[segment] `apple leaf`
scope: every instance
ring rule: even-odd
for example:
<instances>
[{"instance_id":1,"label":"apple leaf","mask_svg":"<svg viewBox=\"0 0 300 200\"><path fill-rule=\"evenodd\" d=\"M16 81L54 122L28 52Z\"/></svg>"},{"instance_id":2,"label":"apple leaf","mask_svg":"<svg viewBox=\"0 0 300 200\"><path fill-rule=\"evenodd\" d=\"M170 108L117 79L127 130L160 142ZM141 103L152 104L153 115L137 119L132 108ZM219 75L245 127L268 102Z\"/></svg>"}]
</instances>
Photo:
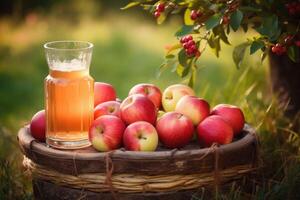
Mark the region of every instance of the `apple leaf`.
<instances>
[{"instance_id":1,"label":"apple leaf","mask_svg":"<svg viewBox=\"0 0 300 200\"><path fill-rule=\"evenodd\" d=\"M184 49L182 49L178 54L178 60L180 64L184 67L188 67L188 58L186 54Z\"/></svg>"},{"instance_id":2,"label":"apple leaf","mask_svg":"<svg viewBox=\"0 0 300 200\"><path fill-rule=\"evenodd\" d=\"M288 49L287 54L290 59L294 62L299 62L300 60L299 55L300 51L299 53L299 48L294 45L292 47L291 45Z\"/></svg>"},{"instance_id":3,"label":"apple leaf","mask_svg":"<svg viewBox=\"0 0 300 200\"><path fill-rule=\"evenodd\" d=\"M197 75L197 71L195 67L192 67L192 70L191 75L189 79L188 85L192 88L195 86Z\"/></svg>"},{"instance_id":4,"label":"apple leaf","mask_svg":"<svg viewBox=\"0 0 300 200\"><path fill-rule=\"evenodd\" d=\"M168 54L164 57L167 59L171 59L175 58L175 55L171 54Z\"/></svg>"},{"instance_id":5,"label":"apple leaf","mask_svg":"<svg viewBox=\"0 0 300 200\"><path fill-rule=\"evenodd\" d=\"M246 33L248 30L248 24L244 23L242 24L241 25L241 26L244 32Z\"/></svg>"},{"instance_id":6,"label":"apple leaf","mask_svg":"<svg viewBox=\"0 0 300 200\"><path fill-rule=\"evenodd\" d=\"M220 24L221 16L222 18L221 14L217 13L218 14L215 14L208 19L205 23L206 29L209 30L215 27Z\"/></svg>"},{"instance_id":7,"label":"apple leaf","mask_svg":"<svg viewBox=\"0 0 300 200\"><path fill-rule=\"evenodd\" d=\"M214 28L213 31L214 35L218 35L223 42L229 45L230 45L230 43L226 34L225 31L222 26L218 26Z\"/></svg>"},{"instance_id":8,"label":"apple leaf","mask_svg":"<svg viewBox=\"0 0 300 200\"><path fill-rule=\"evenodd\" d=\"M193 30L194 26L190 25L183 25L175 34L175 36L180 37L185 36L183 35L191 34L189 33L193 32Z\"/></svg>"},{"instance_id":9,"label":"apple leaf","mask_svg":"<svg viewBox=\"0 0 300 200\"><path fill-rule=\"evenodd\" d=\"M264 51L261 55L261 63L264 61L268 54L267 51Z\"/></svg>"},{"instance_id":10,"label":"apple leaf","mask_svg":"<svg viewBox=\"0 0 300 200\"><path fill-rule=\"evenodd\" d=\"M239 10L237 9L230 17L230 25L234 31L237 31L242 21L243 17L243 13Z\"/></svg>"},{"instance_id":11,"label":"apple leaf","mask_svg":"<svg viewBox=\"0 0 300 200\"><path fill-rule=\"evenodd\" d=\"M219 57L219 53L221 49L220 42L220 37L218 36L213 35L215 34L211 34L207 41L209 45L213 51L216 56Z\"/></svg>"},{"instance_id":12,"label":"apple leaf","mask_svg":"<svg viewBox=\"0 0 300 200\"><path fill-rule=\"evenodd\" d=\"M262 12L262 9L249 6L241 6L240 9L241 10L245 12Z\"/></svg>"},{"instance_id":13,"label":"apple leaf","mask_svg":"<svg viewBox=\"0 0 300 200\"><path fill-rule=\"evenodd\" d=\"M180 64L178 64L176 69L176 73L182 78L186 77L188 74L190 70L190 66L185 67Z\"/></svg>"},{"instance_id":14,"label":"apple leaf","mask_svg":"<svg viewBox=\"0 0 300 200\"><path fill-rule=\"evenodd\" d=\"M264 47L264 43L260 40L254 40L251 45L250 48L250 55L254 54L256 51Z\"/></svg>"},{"instance_id":15,"label":"apple leaf","mask_svg":"<svg viewBox=\"0 0 300 200\"><path fill-rule=\"evenodd\" d=\"M264 18L263 19L262 23L260 27L256 28L257 32L258 32L262 35L268 37L268 38L270 41L274 41L277 40L281 33L281 29L279 25L278 18L279 17L275 15L271 15Z\"/></svg>"},{"instance_id":16,"label":"apple leaf","mask_svg":"<svg viewBox=\"0 0 300 200\"><path fill-rule=\"evenodd\" d=\"M141 3L139 2L132 2L130 3L125 6L121 8L121 10L125 10L138 5Z\"/></svg>"},{"instance_id":17,"label":"apple leaf","mask_svg":"<svg viewBox=\"0 0 300 200\"><path fill-rule=\"evenodd\" d=\"M245 54L246 48L250 45L248 44L250 43L247 42L243 43L235 47L233 51L233 59L238 69L239 67L240 69L241 64Z\"/></svg>"},{"instance_id":18,"label":"apple leaf","mask_svg":"<svg viewBox=\"0 0 300 200\"><path fill-rule=\"evenodd\" d=\"M176 68L176 72L181 78L184 70L184 67L182 65L178 64Z\"/></svg>"}]
</instances>

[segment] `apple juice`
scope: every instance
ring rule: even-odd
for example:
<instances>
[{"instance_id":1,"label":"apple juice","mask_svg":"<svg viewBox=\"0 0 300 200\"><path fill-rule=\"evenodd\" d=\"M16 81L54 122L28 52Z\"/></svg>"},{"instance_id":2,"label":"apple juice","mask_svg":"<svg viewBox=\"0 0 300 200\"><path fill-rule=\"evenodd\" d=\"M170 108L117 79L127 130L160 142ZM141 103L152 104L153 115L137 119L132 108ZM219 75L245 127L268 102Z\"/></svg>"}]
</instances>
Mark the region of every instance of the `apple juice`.
<instances>
[{"instance_id":1,"label":"apple juice","mask_svg":"<svg viewBox=\"0 0 300 200\"><path fill-rule=\"evenodd\" d=\"M45 92L46 116L47 124L46 133L47 143L52 146L60 148L72 149L72 142L77 143L76 148L85 146L89 146L88 135L89 128L93 119L94 97L94 80L89 74L89 70L85 68L79 68L77 69L73 67L71 71L66 67L64 68L60 67L59 70L50 69L49 74L45 80Z\"/></svg>"}]
</instances>

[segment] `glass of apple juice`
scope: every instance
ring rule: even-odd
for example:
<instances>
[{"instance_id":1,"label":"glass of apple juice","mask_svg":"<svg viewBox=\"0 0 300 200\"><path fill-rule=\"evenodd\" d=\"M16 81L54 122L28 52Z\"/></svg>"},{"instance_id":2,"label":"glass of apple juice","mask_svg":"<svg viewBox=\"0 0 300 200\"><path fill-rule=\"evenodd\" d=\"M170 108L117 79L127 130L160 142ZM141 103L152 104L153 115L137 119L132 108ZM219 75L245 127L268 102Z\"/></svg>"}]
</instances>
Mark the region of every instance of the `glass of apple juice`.
<instances>
[{"instance_id":1,"label":"glass of apple juice","mask_svg":"<svg viewBox=\"0 0 300 200\"><path fill-rule=\"evenodd\" d=\"M55 41L44 44L47 62L49 67L49 74L45 79L44 85L45 93L46 127L46 143L54 148L63 149L76 149L86 147L90 145L88 138L88 131L93 119L94 97L94 80L89 74L89 70L92 54L93 44L88 42L76 41Z\"/></svg>"}]
</instances>

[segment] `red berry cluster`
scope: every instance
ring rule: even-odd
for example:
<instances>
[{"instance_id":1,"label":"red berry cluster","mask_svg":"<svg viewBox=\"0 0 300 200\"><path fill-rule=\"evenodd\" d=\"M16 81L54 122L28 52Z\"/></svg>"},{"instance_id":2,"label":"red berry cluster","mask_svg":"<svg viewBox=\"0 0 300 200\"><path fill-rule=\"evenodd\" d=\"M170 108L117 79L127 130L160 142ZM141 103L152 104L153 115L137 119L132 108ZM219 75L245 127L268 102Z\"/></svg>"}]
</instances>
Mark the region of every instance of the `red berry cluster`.
<instances>
[{"instance_id":1,"label":"red berry cluster","mask_svg":"<svg viewBox=\"0 0 300 200\"><path fill-rule=\"evenodd\" d=\"M180 39L180 41L183 46L183 48L184 48L187 55L188 56L194 56L199 57L201 54L196 45L195 41L194 41L192 36L190 35L183 37Z\"/></svg>"},{"instance_id":2,"label":"red berry cluster","mask_svg":"<svg viewBox=\"0 0 300 200\"><path fill-rule=\"evenodd\" d=\"M298 47L300 47L300 40L296 38L298 37L295 35L289 35L285 36L285 37L283 41L283 43L278 43L274 46L273 46L271 50L272 50L272 52L278 55L282 55L282 54L286 53L287 49L287 47L288 47L294 44L295 45Z\"/></svg>"},{"instance_id":3,"label":"red berry cluster","mask_svg":"<svg viewBox=\"0 0 300 200\"><path fill-rule=\"evenodd\" d=\"M278 55L284 55L282 54L286 53L286 47L279 43L278 43L274 46L273 46L271 50L272 50L272 52Z\"/></svg>"},{"instance_id":4,"label":"red berry cluster","mask_svg":"<svg viewBox=\"0 0 300 200\"><path fill-rule=\"evenodd\" d=\"M285 5L290 15L293 15L300 14L300 2L295 2L297 1L289 3L288 3Z\"/></svg>"},{"instance_id":5,"label":"red berry cluster","mask_svg":"<svg viewBox=\"0 0 300 200\"><path fill-rule=\"evenodd\" d=\"M193 10L192 9L190 16L190 17L192 20L196 20L196 19L201 17L203 14L203 13L198 10L199 11Z\"/></svg>"},{"instance_id":6,"label":"red berry cluster","mask_svg":"<svg viewBox=\"0 0 300 200\"><path fill-rule=\"evenodd\" d=\"M158 3L156 6L155 13L154 11L154 15L156 18L160 17L162 11L163 13L165 10L165 4L163 3Z\"/></svg>"}]
</instances>

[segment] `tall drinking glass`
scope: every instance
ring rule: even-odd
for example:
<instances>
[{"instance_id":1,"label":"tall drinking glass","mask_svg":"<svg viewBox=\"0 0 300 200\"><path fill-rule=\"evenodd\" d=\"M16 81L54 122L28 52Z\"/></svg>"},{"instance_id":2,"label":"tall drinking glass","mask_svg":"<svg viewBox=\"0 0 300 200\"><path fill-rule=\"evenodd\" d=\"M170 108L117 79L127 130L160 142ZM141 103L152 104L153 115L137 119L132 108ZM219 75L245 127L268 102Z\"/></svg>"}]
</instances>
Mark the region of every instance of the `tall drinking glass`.
<instances>
[{"instance_id":1,"label":"tall drinking glass","mask_svg":"<svg viewBox=\"0 0 300 200\"><path fill-rule=\"evenodd\" d=\"M46 143L53 147L61 149L73 149L82 148L90 145L88 138L88 131L93 119L94 97L94 80L89 74L89 68L91 60L93 44L88 42L74 41L56 41L47 43L44 46L46 54L46 57L49 68L49 74L45 79L45 105L47 126L46 131Z\"/></svg>"}]
</instances>

